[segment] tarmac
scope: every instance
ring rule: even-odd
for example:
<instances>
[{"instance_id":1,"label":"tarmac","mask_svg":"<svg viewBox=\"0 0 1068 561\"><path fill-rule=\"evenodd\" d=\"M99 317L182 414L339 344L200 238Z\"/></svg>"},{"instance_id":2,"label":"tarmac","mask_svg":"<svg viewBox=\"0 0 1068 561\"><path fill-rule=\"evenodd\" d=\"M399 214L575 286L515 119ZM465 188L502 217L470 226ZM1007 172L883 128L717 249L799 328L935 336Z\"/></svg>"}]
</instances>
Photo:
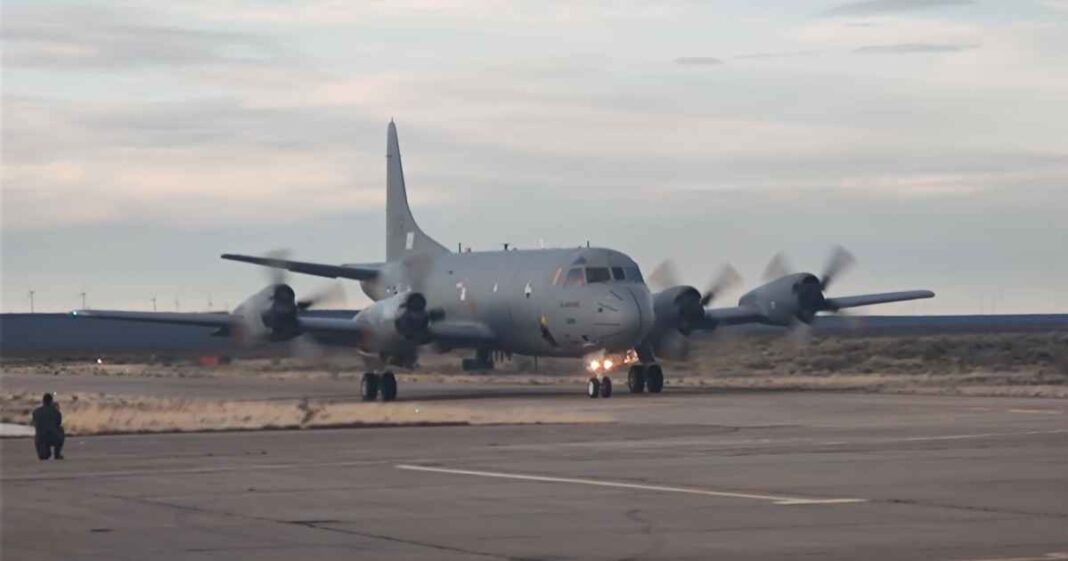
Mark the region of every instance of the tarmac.
<instances>
[{"instance_id":1,"label":"tarmac","mask_svg":"<svg viewBox=\"0 0 1068 561\"><path fill-rule=\"evenodd\" d=\"M578 382L572 387L481 386L470 384L447 391L434 383L402 388L407 399L448 399L473 409L488 404L607 411L614 423L375 428L81 437L68 439L65 461L38 462L27 439L0 439L0 535L3 559L190 559L194 560L275 559L906 559L1008 561L1068 559L1068 404L1064 400L909 396L833 393L664 391L660 396L618 394L610 400L589 400ZM302 395L306 382L260 384L252 397L271 399ZM219 385L171 390L222 396ZM41 389L23 378L25 390ZM124 378L106 384L137 384Z\"/></svg>"}]
</instances>

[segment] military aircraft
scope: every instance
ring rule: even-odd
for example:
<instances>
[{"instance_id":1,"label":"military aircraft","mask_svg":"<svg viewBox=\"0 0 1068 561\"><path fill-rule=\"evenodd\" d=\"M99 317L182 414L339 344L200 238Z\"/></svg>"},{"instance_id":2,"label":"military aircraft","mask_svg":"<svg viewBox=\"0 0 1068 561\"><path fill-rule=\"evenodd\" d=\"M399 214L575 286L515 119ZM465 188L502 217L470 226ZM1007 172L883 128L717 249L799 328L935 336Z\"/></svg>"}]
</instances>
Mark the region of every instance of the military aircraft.
<instances>
[{"instance_id":1,"label":"military aircraft","mask_svg":"<svg viewBox=\"0 0 1068 561\"><path fill-rule=\"evenodd\" d=\"M671 357L680 340L693 332L748 322L787 326L811 321L817 314L866 305L934 297L933 291L921 290L831 298L824 293L837 272L847 263L848 255L838 251L822 276L788 272L780 264L778 277L742 296L737 306L711 309L708 305L724 283L714 283L703 292L670 279L665 288L651 292L637 263L623 252L601 247L453 252L423 232L414 219L408 204L396 126L391 120L387 136L386 260L374 263L328 264L297 261L277 257L224 254L221 258L314 276L357 281L374 303L349 317L326 317L309 312L316 299L299 299L281 276L228 313L171 313L83 310L72 312L75 317L197 325L217 328L217 335L238 335L246 340L285 341L307 334L327 342L354 347L366 358L369 370L360 379L363 399L393 401L398 395L397 380L390 367L415 368L420 350L428 346L436 350L473 349L476 357L463 360L465 367L492 367L492 357L498 354L581 358L588 373L587 396L607 398L613 394L611 374L626 369L629 392L661 393L665 378L658 359Z\"/></svg>"}]
</instances>

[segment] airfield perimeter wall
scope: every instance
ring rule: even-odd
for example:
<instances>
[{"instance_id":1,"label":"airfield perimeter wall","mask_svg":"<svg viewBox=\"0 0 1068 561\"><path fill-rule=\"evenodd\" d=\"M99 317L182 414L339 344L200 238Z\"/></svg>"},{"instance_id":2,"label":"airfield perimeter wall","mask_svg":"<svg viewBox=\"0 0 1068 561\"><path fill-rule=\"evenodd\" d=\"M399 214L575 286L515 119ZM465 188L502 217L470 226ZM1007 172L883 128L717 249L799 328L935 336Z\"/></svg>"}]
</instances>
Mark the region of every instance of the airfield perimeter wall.
<instances>
[{"instance_id":1,"label":"airfield perimeter wall","mask_svg":"<svg viewBox=\"0 0 1068 561\"><path fill-rule=\"evenodd\" d=\"M227 338L211 336L212 328L189 326L78 319L66 314L39 313L35 314L0 314L0 358L112 354L164 354L175 355L238 354L247 353L249 349L240 347ZM1023 332L1068 331L1068 314L1042 314L1036 315L891 316L877 316L819 317L813 325L814 335L851 335L862 336L921 335L945 333ZM739 334L783 332L780 328L765 326L740 326L729 328L729 332ZM353 310L328 310L317 313L324 315L353 315Z\"/></svg>"}]
</instances>

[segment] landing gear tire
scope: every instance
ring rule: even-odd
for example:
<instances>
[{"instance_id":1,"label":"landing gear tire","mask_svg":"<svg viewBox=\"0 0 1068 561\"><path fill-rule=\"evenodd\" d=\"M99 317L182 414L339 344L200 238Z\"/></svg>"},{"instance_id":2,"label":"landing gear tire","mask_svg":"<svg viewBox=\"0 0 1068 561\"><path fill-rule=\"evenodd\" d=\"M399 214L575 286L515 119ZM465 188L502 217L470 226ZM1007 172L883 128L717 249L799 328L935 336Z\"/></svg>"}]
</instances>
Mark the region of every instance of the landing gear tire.
<instances>
[{"instance_id":1,"label":"landing gear tire","mask_svg":"<svg viewBox=\"0 0 1068 561\"><path fill-rule=\"evenodd\" d=\"M593 399L599 397L601 392L601 384L599 380L595 377L591 377L588 381L587 386L587 394L589 398Z\"/></svg>"},{"instance_id":2,"label":"landing gear tire","mask_svg":"<svg viewBox=\"0 0 1068 561\"><path fill-rule=\"evenodd\" d=\"M634 364L629 367L627 382L630 393L635 394L644 392L646 385L646 372L644 367L638 364Z\"/></svg>"},{"instance_id":3,"label":"landing gear tire","mask_svg":"<svg viewBox=\"0 0 1068 561\"><path fill-rule=\"evenodd\" d=\"M381 376L380 384L381 396L383 402L389 402L395 400L397 395L397 382L394 373L390 371L386 371Z\"/></svg>"},{"instance_id":4,"label":"landing gear tire","mask_svg":"<svg viewBox=\"0 0 1068 561\"><path fill-rule=\"evenodd\" d=\"M600 382L600 397L605 398L610 398L612 395L612 382L610 378L604 375Z\"/></svg>"},{"instance_id":5,"label":"landing gear tire","mask_svg":"<svg viewBox=\"0 0 1068 561\"><path fill-rule=\"evenodd\" d=\"M361 392L361 397L363 401L374 401L378 395L379 385L379 376L373 372L363 373L360 386Z\"/></svg>"},{"instance_id":6,"label":"landing gear tire","mask_svg":"<svg viewBox=\"0 0 1068 561\"><path fill-rule=\"evenodd\" d=\"M664 377L662 369L659 365L654 364L646 367L646 383L649 393L659 393L662 391L664 383Z\"/></svg>"}]
</instances>

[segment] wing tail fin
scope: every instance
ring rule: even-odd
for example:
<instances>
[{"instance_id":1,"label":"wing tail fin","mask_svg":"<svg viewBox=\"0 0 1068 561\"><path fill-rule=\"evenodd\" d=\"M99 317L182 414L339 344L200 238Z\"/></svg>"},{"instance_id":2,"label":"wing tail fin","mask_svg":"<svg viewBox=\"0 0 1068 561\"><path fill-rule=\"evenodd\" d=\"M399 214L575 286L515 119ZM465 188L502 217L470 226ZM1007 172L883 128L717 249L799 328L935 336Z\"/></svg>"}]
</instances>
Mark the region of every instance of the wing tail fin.
<instances>
[{"instance_id":1,"label":"wing tail fin","mask_svg":"<svg viewBox=\"0 0 1068 561\"><path fill-rule=\"evenodd\" d=\"M387 201L386 206L387 222L386 226L387 250L387 261L394 261L415 253L437 254L450 252L449 250L422 231L412 216L407 197L396 126L391 119L388 128L387 151Z\"/></svg>"}]
</instances>

